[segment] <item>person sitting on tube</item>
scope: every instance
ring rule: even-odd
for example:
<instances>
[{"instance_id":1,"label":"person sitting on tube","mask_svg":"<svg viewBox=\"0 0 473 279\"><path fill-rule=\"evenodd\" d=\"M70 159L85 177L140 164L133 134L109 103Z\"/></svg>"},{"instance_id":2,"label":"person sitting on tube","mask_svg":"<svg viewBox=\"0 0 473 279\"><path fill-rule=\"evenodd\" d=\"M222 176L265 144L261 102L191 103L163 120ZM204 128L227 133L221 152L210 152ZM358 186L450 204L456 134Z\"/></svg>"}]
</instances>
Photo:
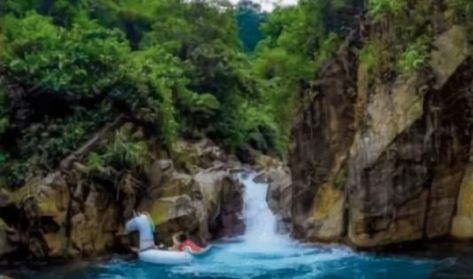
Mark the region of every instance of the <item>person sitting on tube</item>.
<instances>
[{"instance_id":1,"label":"person sitting on tube","mask_svg":"<svg viewBox=\"0 0 473 279\"><path fill-rule=\"evenodd\" d=\"M180 251L184 251L186 250L192 252L199 252L203 249L201 247L191 240L189 238L186 233L180 232L175 234L172 237L173 243L173 247L172 245L171 250Z\"/></svg>"}]
</instances>

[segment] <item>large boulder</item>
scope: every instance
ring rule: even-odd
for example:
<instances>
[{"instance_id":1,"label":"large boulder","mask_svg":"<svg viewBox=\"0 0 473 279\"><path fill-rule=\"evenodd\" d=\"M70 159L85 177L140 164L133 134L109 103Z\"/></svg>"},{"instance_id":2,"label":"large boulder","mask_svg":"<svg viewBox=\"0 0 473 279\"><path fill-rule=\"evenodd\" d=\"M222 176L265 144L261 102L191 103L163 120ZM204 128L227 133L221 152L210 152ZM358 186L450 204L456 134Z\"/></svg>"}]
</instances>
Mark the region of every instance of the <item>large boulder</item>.
<instances>
[{"instance_id":1,"label":"large boulder","mask_svg":"<svg viewBox=\"0 0 473 279\"><path fill-rule=\"evenodd\" d=\"M115 242L115 233L119 230L120 220L123 216L119 210L119 206L114 199L112 195L103 190L98 189L90 184L90 190L82 206L83 210L72 216L70 220L70 248L69 252L73 255L79 252L81 256L88 257L102 254L112 249Z\"/></svg>"},{"instance_id":2,"label":"large boulder","mask_svg":"<svg viewBox=\"0 0 473 279\"><path fill-rule=\"evenodd\" d=\"M253 168L257 169L258 170L267 170L273 168L284 167L285 165L282 161L274 157L259 153L260 154L255 155L255 162L253 166Z\"/></svg>"},{"instance_id":3,"label":"large boulder","mask_svg":"<svg viewBox=\"0 0 473 279\"><path fill-rule=\"evenodd\" d=\"M113 246L115 239L115 233L119 230L120 219L124 217L118 211L119 206L114 193L110 193L110 189L97 187L93 184L86 184L86 180L78 180L75 185L66 183L65 175L59 172L53 172L45 177L31 180L23 187L11 194L15 209L24 220L21 227L22 245L28 247L30 255L37 259L46 259L57 258L61 259L81 256L88 257L104 253Z\"/></svg>"},{"instance_id":4,"label":"large boulder","mask_svg":"<svg viewBox=\"0 0 473 279\"><path fill-rule=\"evenodd\" d=\"M148 212L156 225L158 243L170 244L172 234L182 230L188 232L198 241L205 243L211 239L226 236L232 236L242 233L244 229L241 213L243 205L242 192L242 187L234 177L230 170L225 166L221 164L212 168L201 170L193 176L178 172L174 170L168 172L161 180L161 184L147 193L152 193L140 202L139 209Z\"/></svg>"},{"instance_id":5,"label":"large boulder","mask_svg":"<svg viewBox=\"0 0 473 279\"><path fill-rule=\"evenodd\" d=\"M243 205L243 190L242 186L236 179L229 169L221 168L213 168L204 170L195 175L194 179L198 184L203 197L203 202L208 215L209 225L211 229L214 238L233 236L240 234L244 231L244 225L241 216Z\"/></svg>"},{"instance_id":6,"label":"large boulder","mask_svg":"<svg viewBox=\"0 0 473 279\"><path fill-rule=\"evenodd\" d=\"M220 162L224 162L228 160L227 156L224 151L213 143L213 142L206 138L196 141L189 141L179 140L175 143L174 148L174 154L175 162L178 168L182 169L189 173L194 174L202 169L206 169L211 167Z\"/></svg>"},{"instance_id":7,"label":"large boulder","mask_svg":"<svg viewBox=\"0 0 473 279\"><path fill-rule=\"evenodd\" d=\"M147 196L152 199L166 197L178 196L184 194L190 194L198 189L194 182L191 175L176 171L171 160L158 160L153 163L151 167L148 175L150 182L146 189Z\"/></svg>"},{"instance_id":8,"label":"large boulder","mask_svg":"<svg viewBox=\"0 0 473 279\"><path fill-rule=\"evenodd\" d=\"M171 238L173 234L180 231L184 231L189 233L201 243L206 243L210 237L208 233L207 222L207 214L201 202L194 200L188 195L184 194L184 195L175 196L143 201L139 207L140 210L148 212L156 227L157 231L157 242L169 245L171 244Z\"/></svg>"},{"instance_id":9,"label":"large boulder","mask_svg":"<svg viewBox=\"0 0 473 279\"><path fill-rule=\"evenodd\" d=\"M63 175L59 172L53 172L43 178L33 179L29 181L26 185L16 191L12 195L12 200L16 207L22 214L26 220L26 226L22 233L29 236L25 240L31 255L37 258L53 258L65 256L67 246L67 242L65 226L67 222L67 215L70 196L68 186Z\"/></svg>"}]
</instances>

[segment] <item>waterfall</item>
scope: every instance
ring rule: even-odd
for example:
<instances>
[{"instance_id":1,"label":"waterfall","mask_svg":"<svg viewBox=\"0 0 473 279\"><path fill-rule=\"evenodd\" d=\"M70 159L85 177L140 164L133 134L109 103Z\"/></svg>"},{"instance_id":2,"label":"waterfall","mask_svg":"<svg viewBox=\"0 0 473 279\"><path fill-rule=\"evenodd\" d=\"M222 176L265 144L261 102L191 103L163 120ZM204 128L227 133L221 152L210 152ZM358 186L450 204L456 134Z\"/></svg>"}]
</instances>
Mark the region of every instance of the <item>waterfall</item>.
<instances>
[{"instance_id":1,"label":"waterfall","mask_svg":"<svg viewBox=\"0 0 473 279\"><path fill-rule=\"evenodd\" d=\"M416 261L400 258L371 256L363 253L357 254L347 248L331 245L317 245L301 243L277 232L277 219L268 206L266 199L268 187L266 183L254 183L255 173L249 172L238 176L239 181L244 185L244 206L242 214L246 227L246 231L242 236L235 239L227 239L221 242L213 243L213 247L210 253L195 258L193 264L172 266L148 265L142 265L138 263L126 263L111 264L111 270L117 270L119 274L133 274L137 276L132 278L225 278L229 279L244 278L248 279L279 278L293 278L297 279L318 278L366 278L370 279L385 278L426 278L432 268L432 264L424 261ZM129 272L121 272L128 265ZM99 278L118 278L114 273L113 276ZM130 276L122 276L121 278L130 278Z\"/></svg>"},{"instance_id":2,"label":"waterfall","mask_svg":"<svg viewBox=\"0 0 473 279\"><path fill-rule=\"evenodd\" d=\"M245 242L271 242L281 237L276 233L277 226L277 219L268 206L266 199L268 184L264 183L255 183L253 180L257 174L252 173L248 175L240 175L239 179L244 184L244 204L243 215L246 228L243 238Z\"/></svg>"},{"instance_id":3,"label":"waterfall","mask_svg":"<svg viewBox=\"0 0 473 279\"><path fill-rule=\"evenodd\" d=\"M244 205L242 215L246 228L243 235L234 239L227 239L219 243L215 243L212 252L204 257L196 259L195 264L179 267L172 271L178 274L197 274L203 278L319 278L315 276L325 269L331 270L330 262L336 262L352 255L348 250L332 247L324 247L317 245L304 244L292 239L287 235L279 233L277 229L278 219L269 208L266 198L269 185L265 183L258 183L253 180L258 175L254 172L245 172L239 174L237 178L243 185L244 190L243 197ZM294 277L293 275L303 269L305 273L310 275L306 277ZM274 277L265 277L270 274L278 274Z\"/></svg>"},{"instance_id":4,"label":"waterfall","mask_svg":"<svg viewBox=\"0 0 473 279\"><path fill-rule=\"evenodd\" d=\"M244 203L243 216L246 228L244 234L241 238L243 242L242 244L252 251L273 251L283 249L289 245L294 244L288 236L277 233L277 218L270 209L267 203L266 198L269 184L265 183L258 183L254 181L256 174L252 172L250 173L240 174L239 179L244 186L244 193L243 197Z\"/></svg>"}]
</instances>

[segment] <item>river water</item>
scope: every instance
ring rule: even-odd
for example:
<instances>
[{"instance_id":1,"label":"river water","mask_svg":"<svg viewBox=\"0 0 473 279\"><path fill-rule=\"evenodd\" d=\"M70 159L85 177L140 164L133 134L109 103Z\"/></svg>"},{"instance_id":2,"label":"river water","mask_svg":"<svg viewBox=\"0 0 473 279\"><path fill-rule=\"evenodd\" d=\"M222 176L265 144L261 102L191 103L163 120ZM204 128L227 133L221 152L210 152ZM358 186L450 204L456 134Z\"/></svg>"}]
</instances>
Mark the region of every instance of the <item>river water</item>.
<instances>
[{"instance_id":1,"label":"river water","mask_svg":"<svg viewBox=\"0 0 473 279\"><path fill-rule=\"evenodd\" d=\"M24 274L20 278L59 279L110 279L133 278L139 279L164 278L246 278L251 279L286 278L297 278L301 279L318 278L334 279L339 278L358 278L362 279L381 278L405 279L414 278L473 278L473 263L464 260L472 258L470 254L459 254L454 257L449 253L432 253L432 248L421 249L412 253L416 256L386 255L354 252L348 248L340 246L310 245L299 243L282 234L276 232L277 220L267 206L266 199L267 185L253 182L254 175L240 177L245 186L243 215L246 223L246 233L241 237L214 244L214 247L207 256L197 259L192 264L177 266L162 266L143 263L136 260L125 260L118 258L105 262L84 265Z\"/></svg>"}]
</instances>

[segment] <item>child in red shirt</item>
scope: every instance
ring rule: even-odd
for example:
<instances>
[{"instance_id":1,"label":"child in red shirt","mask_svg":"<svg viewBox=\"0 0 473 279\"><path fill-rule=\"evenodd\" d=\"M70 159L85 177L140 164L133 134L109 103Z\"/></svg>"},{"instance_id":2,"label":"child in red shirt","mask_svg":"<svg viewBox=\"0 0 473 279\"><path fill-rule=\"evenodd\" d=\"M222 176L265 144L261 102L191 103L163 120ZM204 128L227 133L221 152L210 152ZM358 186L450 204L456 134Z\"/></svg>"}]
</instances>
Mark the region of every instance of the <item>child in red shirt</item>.
<instances>
[{"instance_id":1,"label":"child in red shirt","mask_svg":"<svg viewBox=\"0 0 473 279\"><path fill-rule=\"evenodd\" d=\"M172 248L174 250L183 251L186 249L190 250L192 252L198 252L202 250L202 247L201 247L188 238L186 234L184 233L180 233L178 234L173 236L173 242L174 244Z\"/></svg>"}]
</instances>

